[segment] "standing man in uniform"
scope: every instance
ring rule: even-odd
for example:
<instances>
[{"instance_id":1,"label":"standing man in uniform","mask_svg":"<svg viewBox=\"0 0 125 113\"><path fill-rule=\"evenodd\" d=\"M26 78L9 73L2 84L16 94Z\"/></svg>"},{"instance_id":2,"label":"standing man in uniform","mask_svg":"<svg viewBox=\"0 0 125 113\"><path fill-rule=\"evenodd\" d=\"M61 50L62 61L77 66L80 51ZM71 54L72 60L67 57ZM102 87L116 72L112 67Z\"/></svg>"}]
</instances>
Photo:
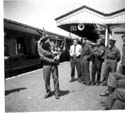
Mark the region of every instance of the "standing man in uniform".
<instances>
[{"instance_id":1,"label":"standing man in uniform","mask_svg":"<svg viewBox=\"0 0 125 113\"><path fill-rule=\"evenodd\" d=\"M110 41L109 39L109 46L110 47L106 48L105 57L106 58L105 61L105 65L104 69L103 78L101 85L107 85L107 80L110 72L116 72L117 67L117 63L120 61L121 57L119 49L116 47L115 48L115 43L116 41L111 39Z\"/></svg>"},{"instance_id":2,"label":"standing man in uniform","mask_svg":"<svg viewBox=\"0 0 125 113\"><path fill-rule=\"evenodd\" d=\"M121 64L119 70L120 73L124 75L125 75L125 35L122 35L123 42L122 55L122 59Z\"/></svg>"},{"instance_id":3,"label":"standing man in uniform","mask_svg":"<svg viewBox=\"0 0 125 113\"><path fill-rule=\"evenodd\" d=\"M81 73L80 70L81 72L80 68L81 69L80 63L80 59L82 46L79 44L78 45L78 40L76 39L73 40L73 45L70 46L70 57L71 71L71 78L70 82L74 82L75 80L75 66L77 70L77 76L78 74L77 78L79 78Z\"/></svg>"},{"instance_id":4,"label":"standing man in uniform","mask_svg":"<svg viewBox=\"0 0 125 113\"><path fill-rule=\"evenodd\" d=\"M92 53L92 50L90 45L87 41L87 38L86 37L82 39L82 46L81 61L81 76L78 81L79 82L83 84L89 85L90 79L89 63Z\"/></svg>"},{"instance_id":5,"label":"standing man in uniform","mask_svg":"<svg viewBox=\"0 0 125 113\"><path fill-rule=\"evenodd\" d=\"M53 79L54 83L54 88L55 98L58 99L59 99L59 87L58 72L58 67L57 63L55 59L55 55L51 52L51 47L52 49L50 41L48 36L43 36L38 42L38 53L40 57L43 62L43 74L45 83L45 87L46 91L45 98L49 98L47 97L51 96L50 80L50 75L52 74Z\"/></svg>"},{"instance_id":6,"label":"standing man in uniform","mask_svg":"<svg viewBox=\"0 0 125 113\"><path fill-rule=\"evenodd\" d=\"M100 84L100 80L101 74L102 65L104 58L105 47L104 46L105 42L104 44L104 39L98 39L97 41L97 45L93 48L92 61L92 71L91 75L92 79L90 85L96 85L94 84L99 85ZM96 72L97 74L97 81L96 78Z\"/></svg>"},{"instance_id":7,"label":"standing man in uniform","mask_svg":"<svg viewBox=\"0 0 125 113\"><path fill-rule=\"evenodd\" d=\"M109 97L106 97L108 98L104 101L100 103L104 106L105 106L105 109L108 110L116 110L125 109L125 89L121 88L117 88Z\"/></svg>"},{"instance_id":8,"label":"standing man in uniform","mask_svg":"<svg viewBox=\"0 0 125 113\"><path fill-rule=\"evenodd\" d=\"M125 88L125 75L124 71L125 67L125 35L122 36L123 42L122 57L122 59L120 69L122 68L122 72L121 70L118 72L114 73L110 73L107 81L107 88L108 86L107 90L100 94L100 96L106 96L110 94L117 88L122 88L120 87Z\"/></svg>"}]
</instances>

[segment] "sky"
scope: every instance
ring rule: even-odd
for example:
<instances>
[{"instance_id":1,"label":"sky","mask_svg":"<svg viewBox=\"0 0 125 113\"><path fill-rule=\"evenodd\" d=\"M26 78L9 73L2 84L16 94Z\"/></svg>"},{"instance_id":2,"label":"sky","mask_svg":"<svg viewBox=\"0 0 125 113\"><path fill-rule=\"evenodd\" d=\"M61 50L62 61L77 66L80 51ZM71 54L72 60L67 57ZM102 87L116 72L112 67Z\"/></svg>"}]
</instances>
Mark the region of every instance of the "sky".
<instances>
[{"instance_id":1,"label":"sky","mask_svg":"<svg viewBox=\"0 0 125 113\"><path fill-rule=\"evenodd\" d=\"M57 25L55 19L56 18L68 12L80 7L81 6L86 5L102 12L107 13L113 12L122 8L125 8L125 0L4 0L4 18L5 18L19 22L35 27L42 29L43 27L48 31L56 33L67 36L69 35L69 33L57 27Z\"/></svg>"}]
</instances>

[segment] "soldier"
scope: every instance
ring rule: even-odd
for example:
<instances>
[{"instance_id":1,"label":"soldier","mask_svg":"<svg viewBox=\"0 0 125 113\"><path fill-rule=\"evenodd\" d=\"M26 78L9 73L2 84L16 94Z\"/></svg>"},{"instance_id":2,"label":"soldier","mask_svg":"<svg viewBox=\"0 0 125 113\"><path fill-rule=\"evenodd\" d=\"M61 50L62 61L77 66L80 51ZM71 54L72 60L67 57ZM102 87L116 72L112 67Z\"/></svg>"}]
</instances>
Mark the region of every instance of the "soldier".
<instances>
[{"instance_id":1,"label":"soldier","mask_svg":"<svg viewBox=\"0 0 125 113\"><path fill-rule=\"evenodd\" d=\"M90 45L87 41L87 38L86 37L82 39L82 46L81 61L81 76L78 80L78 82L82 83L83 84L89 85L90 79L90 78L89 63L91 55L92 55L92 50Z\"/></svg>"},{"instance_id":2,"label":"soldier","mask_svg":"<svg viewBox=\"0 0 125 113\"><path fill-rule=\"evenodd\" d=\"M121 65L119 69L119 72L123 74L124 76L125 74L125 35L122 35L123 43L122 54L122 58Z\"/></svg>"},{"instance_id":3,"label":"soldier","mask_svg":"<svg viewBox=\"0 0 125 113\"><path fill-rule=\"evenodd\" d=\"M123 35L122 37L124 45L123 43L123 47L122 52L123 54L121 64L121 66L119 67L123 68L121 72L120 70L119 73L110 73L108 79L107 86L108 86L107 90L100 94L102 95L99 96L106 96L113 92L115 88L120 87L124 87L125 89L125 75L124 70L123 70L125 66L124 67L125 63L125 36Z\"/></svg>"},{"instance_id":4,"label":"soldier","mask_svg":"<svg viewBox=\"0 0 125 113\"><path fill-rule=\"evenodd\" d=\"M73 41L73 45L70 46L70 55L71 69L71 78L70 82L74 82L75 80L75 66L76 66L78 77L77 78L81 77L80 76L80 70L81 72L80 67L81 69L80 64L80 60L81 52L81 48L82 48L80 44L79 45L77 39L74 39Z\"/></svg>"},{"instance_id":5,"label":"soldier","mask_svg":"<svg viewBox=\"0 0 125 113\"><path fill-rule=\"evenodd\" d=\"M115 48L115 43L116 41L111 39L110 41L109 39L109 47L106 48L105 57L106 58L105 61L105 65L104 69L103 78L101 85L106 85L107 84L107 80L109 75L109 72L116 72L117 67L117 63L119 62L121 57L119 49L116 47Z\"/></svg>"},{"instance_id":6,"label":"soldier","mask_svg":"<svg viewBox=\"0 0 125 113\"><path fill-rule=\"evenodd\" d=\"M114 110L125 109L125 89L119 88L115 90L106 100L106 101L101 102L102 105L104 105L106 110L112 110L110 109Z\"/></svg>"},{"instance_id":7,"label":"soldier","mask_svg":"<svg viewBox=\"0 0 125 113\"><path fill-rule=\"evenodd\" d=\"M107 90L100 94L100 96L108 96L113 92L115 92L113 91L117 88L125 88L125 75L123 75L119 73L110 73L107 81L107 86L108 86Z\"/></svg>"},{"instance_id":8,"label":"soldier","mask_svg":"<svg viewBox=\"0 0 125 113\"><path fill-rule=\"evenodd\" d=\"M94 84L99 85L100 83L100 79L101 73L102 65L104 58L104 54L105 50L104 45L104 39L98 39L97 41L97 45L93 48L92 63L92 71L91 75L92 79L90 84L92 85L96 85ZM97 74L97 80L95 80L96 78L96 72Z\"/></svg>"},{"instance_id":9,"label":"soldier","mask_svg":"<svg viewBox=\"0 0 125 113\"><path fill-rule=\"evenodd\" d=\"M58 68L57 61L55 59L55 55L52 53L51 48L52 48L51 45L50 41L48 36L44 36L46 37L42 37L38 42L38 53L40 57L43 62L43 74L45 83L46 93L45 98L49 98L47 97L51 96L50 80L50 77L51 73L54 81L54 91L56 99L59 99L59 87L58 72Z\"/></svg>"}]
</instances>

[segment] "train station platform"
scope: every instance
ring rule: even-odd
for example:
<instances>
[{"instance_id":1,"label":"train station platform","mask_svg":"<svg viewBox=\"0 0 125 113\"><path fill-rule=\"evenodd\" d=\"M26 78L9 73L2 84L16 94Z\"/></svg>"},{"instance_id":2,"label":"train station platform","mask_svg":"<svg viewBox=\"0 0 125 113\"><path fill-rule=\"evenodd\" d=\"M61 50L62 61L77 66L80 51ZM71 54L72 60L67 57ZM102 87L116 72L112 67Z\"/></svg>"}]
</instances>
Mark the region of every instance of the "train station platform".
<instances>
[{"instance_id":1,"label":"train station platform","mask_svg":"<svg viewBox=\"0 0 125 113\"><path fill-rule=\"evenodd\" d=\"M99 94L107 88L104 86L86 86L82 84L81 84L76 81L72 83L69 82L70 78L70 63L68 62L64 62L59 65L59 72L60 92L60 99L55 99L55 97L54 95L46 99L44 99L45 92L43 76L43 69L41 68L33 71L27 72L11 78L7 78L5 81L5 111L8 112L32 112L51 111L73 111L92 110L102 110L105 108L101 106L100 101L104 100L106 98L104 97L100 97ZM51 88L53 92L53 82L51 78Z\"/></svg>"}]
</instances>

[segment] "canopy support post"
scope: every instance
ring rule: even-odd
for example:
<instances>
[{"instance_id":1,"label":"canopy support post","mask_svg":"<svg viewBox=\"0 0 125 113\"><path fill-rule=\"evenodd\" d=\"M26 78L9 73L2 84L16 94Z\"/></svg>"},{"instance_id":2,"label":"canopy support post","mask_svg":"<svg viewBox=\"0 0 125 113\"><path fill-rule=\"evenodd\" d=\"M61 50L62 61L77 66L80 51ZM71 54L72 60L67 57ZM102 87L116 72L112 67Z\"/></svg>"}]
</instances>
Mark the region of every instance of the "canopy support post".
<instances>
[{"instance_id":1,"label":"canopy support post","mask_svg":"<svg viewBox=\"0 0 125 113\"><path fill-rule=\"evenodd\" d=\"M110 26L106 25L105 34L105 46L107 47L108 46L109 38L109 27Z\"/></svg>"}]
</instances>

